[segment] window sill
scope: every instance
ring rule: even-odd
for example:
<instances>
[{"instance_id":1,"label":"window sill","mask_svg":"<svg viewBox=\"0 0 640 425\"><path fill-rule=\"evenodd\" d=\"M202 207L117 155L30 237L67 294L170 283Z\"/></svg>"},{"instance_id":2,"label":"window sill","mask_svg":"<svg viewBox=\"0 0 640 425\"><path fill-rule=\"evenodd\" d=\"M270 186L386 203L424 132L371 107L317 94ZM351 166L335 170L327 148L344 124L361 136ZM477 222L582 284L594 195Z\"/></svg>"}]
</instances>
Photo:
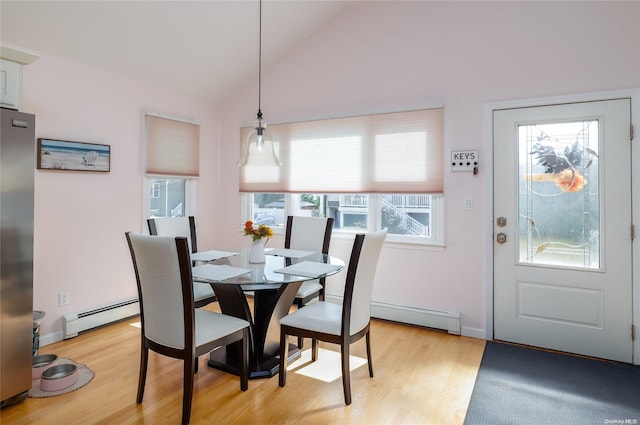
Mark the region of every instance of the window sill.
<instances>
[{"instance_id":1,"label":"window sill","mask_svg":"<svg viewBox=\"0 0 640 425\"><path fill-rule=\"evenodd\" d=\"M439 242L420 240L410 240L397 235L388 235L383 246L399 249L423 250L436 251L444 251L446 247L446 244ZM352 240L356 232L339 232L334 231L332 235L332 240L338 240L343 241Z\"/></svg>"}]
</instances>

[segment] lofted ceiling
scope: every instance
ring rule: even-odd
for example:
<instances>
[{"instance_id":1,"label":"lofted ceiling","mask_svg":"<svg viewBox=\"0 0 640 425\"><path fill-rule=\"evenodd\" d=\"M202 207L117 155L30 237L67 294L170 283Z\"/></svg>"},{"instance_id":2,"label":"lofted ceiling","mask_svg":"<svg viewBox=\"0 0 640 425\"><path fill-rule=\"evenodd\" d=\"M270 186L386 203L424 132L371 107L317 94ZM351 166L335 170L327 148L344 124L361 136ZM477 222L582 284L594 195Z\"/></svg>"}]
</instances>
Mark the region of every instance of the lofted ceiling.
<instances>
[{"instance_id":1,"label":"lofted ceiling","mask_svg":"<svg viewBox=\"0 0 640 425\"><path fill-rule=\"evenodd\" d=\"M10 47L18 47L39 54L46 53L87 65L205 98L214 102L222 101L258 75L259 3L255 0L163 1L52 1L0 0L0 43ZM263 70L355 1L264 0L262 8L262 63Z\"/></svg>"}]
</instances>

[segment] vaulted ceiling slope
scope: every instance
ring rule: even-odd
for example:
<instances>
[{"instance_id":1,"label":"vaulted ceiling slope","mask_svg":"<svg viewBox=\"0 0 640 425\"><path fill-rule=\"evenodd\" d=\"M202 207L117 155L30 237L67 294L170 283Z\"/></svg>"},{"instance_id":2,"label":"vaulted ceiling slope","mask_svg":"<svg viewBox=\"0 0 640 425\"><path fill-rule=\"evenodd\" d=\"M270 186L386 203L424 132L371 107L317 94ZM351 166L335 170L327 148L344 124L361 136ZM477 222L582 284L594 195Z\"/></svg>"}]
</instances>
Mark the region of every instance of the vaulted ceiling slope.
<instances>
[{"instance_id":1,"label":"vaulted ceiling slope","mask_svg":"<svg viewBox=\"0 0 640 425\"><path fill-rule=\"evenodd\" d=\"M14 1L0 0L0 42L4 45L26 49L36 53L47 53L73 61L188 93L215 102L222 101L252 79L258 76L258 39L259 1L222 0L198 1ZM263 0L262 53L263 69L297 45L344 9L357 1L323 1L303 0L291 1Z\"/></svg>"}]
</instances>

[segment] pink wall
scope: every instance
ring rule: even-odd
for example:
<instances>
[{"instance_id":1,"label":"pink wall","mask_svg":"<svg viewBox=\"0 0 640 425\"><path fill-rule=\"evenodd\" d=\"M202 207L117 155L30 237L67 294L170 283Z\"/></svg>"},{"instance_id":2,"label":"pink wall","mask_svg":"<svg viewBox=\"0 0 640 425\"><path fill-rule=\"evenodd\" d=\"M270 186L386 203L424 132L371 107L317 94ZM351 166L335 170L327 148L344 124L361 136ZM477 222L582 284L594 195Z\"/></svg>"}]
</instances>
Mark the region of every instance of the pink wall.
<instances>
[{"instance_id":1,"label":"pink wall","mask_svg":"<svg viewBox=\"0 0 640 425\"><path fill-rule=\"evenodd\" d=\"M403 110L434 106L445 106L445 163L453 149L478 149L484 165L491 154L486 139L485 105L491 102L640 87L640 3L544 2L367 2L350 7L283 59L264 68L262 86L262 110L267 121L272 123ZM481 164L479 176L445 171L446 221L446 249L408 247L400 245L388 246L383 251L374 294L376 301L421 308L460 311L463 335L485 336L487 297L492 221L490 199L491 170ZM237 154L238 126L249 124L255 115L257 87L253 86L226 101L221 110L221 144L227 144L221 166L224 174L235 178L234 159ZM221 189L224 199L237 199L237 185L231 184ZM344 257L349 245L332 242L332 251ZM225 221L237 219L239 209L228 208L224 213ZM474 209L464 211L463 204L465 197L473 197ZM219 237L230 241L234 236L230 229Z\"/></svg>"},{"instance_id":2,"label":"pink wall","mask_svg":"<svg viewBox=\"0 0 640 425\"><path fill-rule=\"evenodd\" d=\"M268 123L445 106L445 162L453 149L478 149L482 163L479 175L445 173L446 210L445 249L397 245L384 247L376 285L374 300L421 308L461 311L463 334L484 337L489 280L491 215L490 196L491 170L484 166L490 153L486 134L485 105L491 102L640 87L640 3L636 2L396 2L357 2L279 61L263 66L262 108ZM48 312L41 329L43 344L61 337L61 316L108 304L135 296L135 282L123 232L142 229L141 147L143 111L151 111L193 119L201 124L201 178L198 185L199 246L234 249L247 245L240 233L240 199L238 189L239 126L250 124L256 115L257 84L253 84L218 106L159 88L46 55L25 68L23 110L37 114L37 136L109 144L112 148L112 172L105 174L36 171L35 309ZM336 239L331 248L335 254L347 259L349 241ZM68 291L71 304L58 307L58 291ZM474 209L463 210L464 197L474 197ZM334 281L328 291L337 291Z\"/></svg>"},{"instance_id":3,"label":"pink wall","mask_svg":"<svg viewBox=\"0 0 640 425\"><path fill-rule=\"evenodd\" d=\"M136 297L135 279L124 235L125 231L142 231L142 153L143 113L151 111L191 119L201 124L201 140L202 172L198 190L199 208L211 214L214 204L211 188L217 185L215 167L206 167L207 162L216 161L216 107L206 102L152 87L108 73L50 56L44 56L24 68L24 82L23 111L36 114L36 137L41 137L111 145L111 171L107 173L86 173L36 170L35 207L34 309L47 312L41 330L43 344L61 338L62 316ZM213 220L201 220L202 243L206 243L213 226ZM58 294L61 290L68 293L69 305L58 306Z\"/></svg>"}]
</instances>

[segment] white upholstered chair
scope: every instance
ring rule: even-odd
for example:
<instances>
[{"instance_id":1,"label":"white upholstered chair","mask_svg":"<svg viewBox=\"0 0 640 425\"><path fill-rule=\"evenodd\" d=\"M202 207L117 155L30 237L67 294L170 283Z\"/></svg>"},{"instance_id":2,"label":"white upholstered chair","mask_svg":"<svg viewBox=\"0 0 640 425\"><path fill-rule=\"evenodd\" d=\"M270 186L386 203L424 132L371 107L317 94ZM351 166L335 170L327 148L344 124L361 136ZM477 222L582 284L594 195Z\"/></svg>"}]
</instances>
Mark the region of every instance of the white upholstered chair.
<instances>
[{"instance_id":1,"label":"white upholstered chair","mask_svg":"<svg viewBox=\"0 0 640 425\"><path fill-rule=\"evenodd\" d=\"M285 248L309 251L320 252L328 254L334 220L333 218L317 217L288 216L284 244ZM325 278L304 281L297 293L294 301L299 309L317 296L320 301L324 300L325 288ZM303 348L303 339L298 337L298 347Z\"/></svg>"},{"instance_id":2,"label":"white upholstered chair","mask_svg":"<svg viewBox=\"0 0 640 425\"><path fill-rule=\"evenodd\" d=\"M280 349L279 386L284 387L286 383L286 360L288 356L288 346L287 339L289 335L312 338L312 362L318 359L318 340L341 345L342 378L345 404L351 404L351 394L349 361L350 345L365 336L369 374L373 378L373 371L370 341L370 313L373 284L378 261L387 231L356 235L348 267L342 305L323 301L309 304L280 319L281 330Z\"/></svg>"},{"instance_id":3,"label":"white upholstered chair","mask_svg":"<svg viewBox=\"0 0 640 425\"><path fill-rule=\"evenodd\" d=\"M151 218L147 220L150 235L167 236L182 236L187 238L189 245L189 252L193 253L197 252L197 241L195 219L193 216L183 217ZM210 284L195 281L194 284L194 295L196 308L202 307L217 300L217 298Z\"/></svg>"},{"instance_id":4,"label":"white upholstered chair","mask_svg":"<svg viewBox=\"0 0 640 425\"><path fill-rule=\"evenodd\" d=\"M142 403L145 386L149 354L149 350L183 361L183 391L182 424L189 424L193 393L194 379L198 356L206 354L218 347L239 341L241 345L240 356L240 385L242 392L248 389L249 323L241 319L213 312L195 308L194 304L191 268L187 239L183 237L168 237L141 235L127 232L126 236L132 258L136 278L139 297L142 329L141 336L141 351L137 403Z\"/></svg>"}]
</instances>

